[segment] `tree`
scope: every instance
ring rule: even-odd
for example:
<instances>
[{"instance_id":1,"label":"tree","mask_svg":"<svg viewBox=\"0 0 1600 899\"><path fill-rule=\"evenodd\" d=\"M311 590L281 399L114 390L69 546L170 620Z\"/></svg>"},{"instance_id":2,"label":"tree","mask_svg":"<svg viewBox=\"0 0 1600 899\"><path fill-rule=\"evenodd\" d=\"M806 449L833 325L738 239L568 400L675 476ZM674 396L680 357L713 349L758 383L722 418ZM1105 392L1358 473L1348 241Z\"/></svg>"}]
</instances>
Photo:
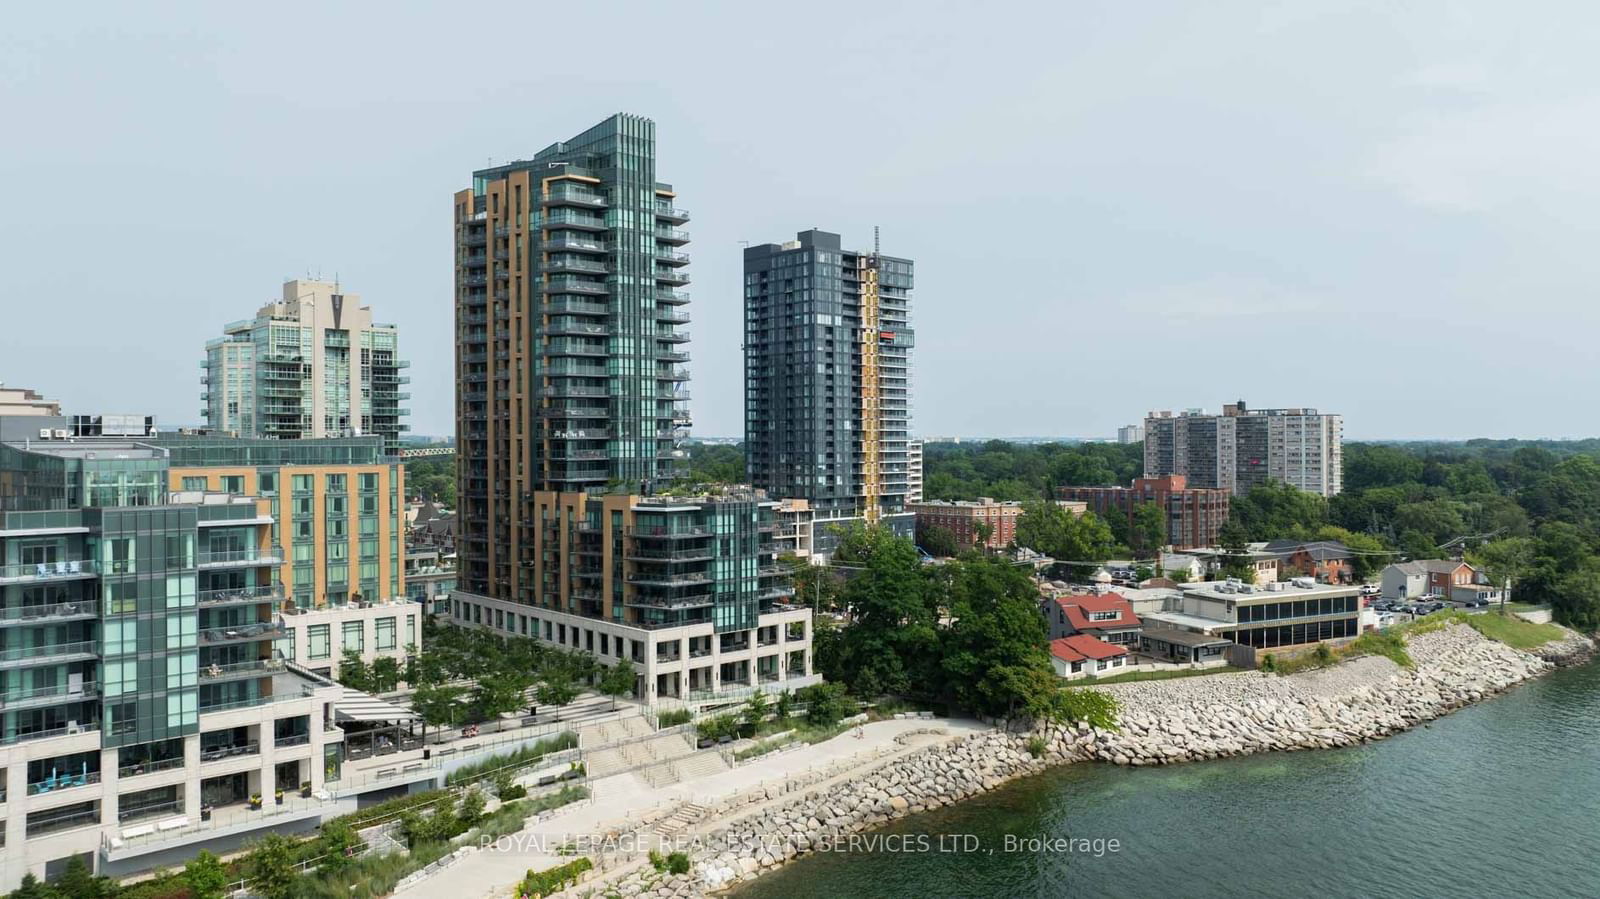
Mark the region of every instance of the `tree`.
<instances>
[{"instance_id":1,"label":"tree","mask_svg":"<svg viewBox=\"0 0 1600 899\"><path fill-rule=\"evenodd\" d=\"M466 689L458 686L425 683L417 688L411 698L412 709L419 715L424 724L424 737L428 726L443 727L453 725L460 715L460 703Z\"/></svg>"},{"instance_id":2,"label":"tree","mask_svg":"<svg viewBox=\"0 0 1600 899\"><path fill-rule=\"evenodd\" d=\"M779 556L779 562L789 568L789 572L793 579L796 601L810 606L817 612L838 609L838 595L840 591L840 582L836 572L827 566L812 564L808 561L791 555Z\"/></svg>"},{"instance_id":3,"label":"tree","mask_svg":"<svg viewBox=\"0 0 1600 899\"><path fill-rule=\"evenodd\" d=\"M1237 521L1246 533L1246 540L1264 541L1282 538L1303 539L1328 522L1328 503L1323 497L1278 481L1269 481L1257 485L1244 494L1234 496L1230 501L1229 522Z\"/></svg>"},{"instance_id":4,"label":"tree","mask_svg":"<svg viewBox=\"0 0 1600 899\"><path fill-rule=\"evenodd\" d=\"M781 722L787 720L792 713L793 707L793 696L790 690L786 688L779 693L776 701L774 711L776 719Z\"/></svg>"},{"instance_id":5,"label":"tree","mask_svg":"<svg viewBox=\"0 0 1600 899\"><path fill-rule=\"evenodd\" d=\"M1016 526L1016 541L1018 545L1052 557L1070 565L1080 574L1110 558L1117 544L1109 526L1091 512L1076 516L1051 501L1026 503Z\"/></svg>"},{"instance_id":6,"label":"tree","mask_svg":"<svg viewBox=\"0 0 1600 899\"><path fill-rule=\"evenodd\" d=\"M1167 542L1167 514L1162 507L1152 502L1140 504L1134 508L1129 529L1132 549L1141 557L1153 557Z\"/></svg>"},{"instance_id":7,"label":"tree","mask_svg":"<svg viewBox=\"0 0 1600 899\"><path fill-rule=\"evenodd\" d=\"M345 648L342 652L337 673L337 681L348 688L365 692L373 692L371 670L357 649Z\"/></svg>"},{"instance_id":8,"label":"tree","mask_svg":"<svg viewBox=\"0 0 1600 899\"><path fill-rule=\"evenodd\" d=\"M1502 608L1508 599L1512 584L1522 579L1533 565L1535 546L1531 537L1508 537L1486 543L1468 554L1469 561L1483 569L1490 582L1500 589L1502 597Z\"/></svg>"},{"instance_id":9,"label":"tree","mask_svg":"<svg viewBox=\"0 0 1600 899\"><path fill-rule=\"evenodd\" d=\"M201 850L185 864L182 877L194 899L223 899L229 880L226 870L218 857L207 850Z\"/></svg>"},{"instance_id":10,"label":"tree","mask_svg":"<svg viewBox=\"0 0 1600 899\"><path fill-rule=\"evenodd\" d=\"M750 728L752 737L768 714L769 704L765 693L759 690L749 696L743 711L743 720L745 725Z\"/></svg>"},{"instance_id":11,"label":"tree","mask_svg":"<svg viewBox=\"0 0 1600 899\"><path fill-rule=\"evenodd\" d=\"M917 540L918 546L930 555L941 558L952 557L960 553L961 549L953 533L946 528L935 526L930 526L919 530ZM797 596L800 595L797 588Z\"/></svg>"},{"instance_id":12,"label":"tree","mask_svg":"<svg viewBox=\"0 0 1600 899\"><path fill-rule=\"evenodd\" d=\"M633 663L628 659L624 659L604 671L598 686L600 693L612 697L612 709L616 708L618 698L633 694L637 677Z\"/></svg>"},{"instance_id":13,"label":"tree","mask_svg":"<svg viewBox=\"0 0 1600 899\"><path fill-rule=\"evenodd\" d=\"M25 873L18 889L9 894L8 899L56 899L57 894L53 887L42 882L32 873Z\"/></svg>"},{"instance_id":14,"label":"tree","mask_svg":"<svg viewBox=\"0 0 1600 899\"><path fill-rule=\"evenodd\" d=\"M1352 574L1357 581L1367 581L1387 564L1398 559L1398 554L1388 550L1382 541L1369 534L1353 532L1340 527L1329 525L1318 530L1313 539L1341 543L1352 551L1351 562Z\"/></svg>"},{"instance_id":15,"label":"tree","mask_svg":"<svg viewBox=\"0 0 1600 899\"><path fill-rule=\"evenodd\" d=\"M289 899L297 878L295 841L279 833L270 832L255 844L243 861L246 882L253 891L264 899Z\"/></svg>"},{"instance_id":16,"label":"tree","mask_svg":"<svg viewBox=\"0 0 1600 899\"><path fill-rule=\"evenodd\" d=\"M974 546L982 548L987 547L994 533L994 526L987 522L975 522L974 529Z\"/></svg>"},{"instance_id":17,"label":"tree","mask_svg":"<svg viewBox=\"0 0 1600 899\"><path fill-rule=\"evenodd\" d=\"M834 675L861 696L908 693L916 685L928 683L932 657L937 640L935 628L937 618L919 556L912 542L881 527L857 527L846 532L835 554L835 561L850 565L851 576L841 591L841 600L850 614L851 624L839 633Z\"/></svg>"},{"instance_id":18,"label":"tree","mask_svg":"<svg viewBox=\"0 0 1600 899\"><path fill-rule=\"evenodd\" d=\"M516 711L524 707L526 691L532 684L534 674L530 671L520 671L513 669L505 669L480 677L474 698L478 713L485 720L496 718L505 713Z\"/></svg>"},{"instance_id":19,"label":"tree","mask_svg":"<svg viewBox=\"0 0 1600 899\"><path fill-rule=\"evenodd\" d=\"M318 870L325 872L341 870L349 865L356 851L361 845L361 841L355 830L348 822L336 818L325 823L321 828L317 843L321 858L318 863Z\"/></svg>"},{"instance_id":20,"label":"tree","mask_svg":"<svg viewBox=\"0 0 1600 899\"><path fill-rule=\"evenodd\" d=\"M831 726L853 711L853 707L846 695L843 685L836 683L822 683L802 688L796 694L796 700L806 706L806 716L808 723L818 726Z\"/></svg>"},{"instance_id":21,"label":"tree","mask_svg":"<svg viewBox=\"0 0 1600 899\"><path fill-rule=\"evenodd\" d=\"M65 868L53 885L55 892L62 896L72 899L110 899L117 893L117 886L107 877L94 877L81 855L73 855L69 859Z\"/></svg>"},{"instance_id":22,"label":"tree","mask_svg":"<svg viewBox=\"0 0 1600 899\"><path fill-rule=\"evenodd\" d=\"M950 624L942 633L940 654L946 690L962 706L987 716L1010 717L1024 710L1041 711L1050 699L1036 694L1049 684L1045 694L1053 693L1057 680L1046 650L1047 631L1044 619L1038 612L1038 592L1031 578L1019 568L999 558L973 557L948 563Z\"/></svg>"},{"instance_id":23,"label":"tree","mask_svg":"<svg viewBox=\"0 0 1600 899\"><path fill-rule=\"evenodd\" d=\"M540 704L559 708L572 702L578 695L580 691L569 668L559 663L547 667L541 674L542 681L535 689L535 696Z\"/></svg>"},{"instance_id":24,"label":"tree","mask_svg":"<svg viewBox=\"0 0 1600 899\"><path fill-rule=\"evenodd\" d=\"M374 660L369 670L369 684L373 693L383 693L390 692L396 689L401 678L401 667L399 661L392 656L383 656Z\"/></svg>"}]
</instances>

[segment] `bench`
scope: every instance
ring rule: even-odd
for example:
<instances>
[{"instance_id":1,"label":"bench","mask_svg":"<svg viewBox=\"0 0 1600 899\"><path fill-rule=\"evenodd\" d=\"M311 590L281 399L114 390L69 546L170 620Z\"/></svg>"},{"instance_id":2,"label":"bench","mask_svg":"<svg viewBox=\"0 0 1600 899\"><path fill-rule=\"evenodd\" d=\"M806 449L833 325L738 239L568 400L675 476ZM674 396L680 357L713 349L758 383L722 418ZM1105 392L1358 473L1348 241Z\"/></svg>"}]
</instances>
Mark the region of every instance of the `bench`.
<instances>
[{"instance_id":1,"label":"bench","mask_svg":"<svg viewBox=\"0 0 1600 899\"><path fill-rule=\"evenodd\" d=\"M187 826L188 822L186 817L179 817L175 818L169 819L157 823L156 828L161 831L170 831L180 829Z\"/></svg>"},{"instance_id":2,"label":"bench","mask_svg":"<svg viewBox=\"0 0 1600 899\"><path fill-rule=\"evenodd\" d=\"M122 837L125 839L132 839L153 834L155 830L154 826L146 824L128 828L122 831Z\"/></svg>"}]
</instances>

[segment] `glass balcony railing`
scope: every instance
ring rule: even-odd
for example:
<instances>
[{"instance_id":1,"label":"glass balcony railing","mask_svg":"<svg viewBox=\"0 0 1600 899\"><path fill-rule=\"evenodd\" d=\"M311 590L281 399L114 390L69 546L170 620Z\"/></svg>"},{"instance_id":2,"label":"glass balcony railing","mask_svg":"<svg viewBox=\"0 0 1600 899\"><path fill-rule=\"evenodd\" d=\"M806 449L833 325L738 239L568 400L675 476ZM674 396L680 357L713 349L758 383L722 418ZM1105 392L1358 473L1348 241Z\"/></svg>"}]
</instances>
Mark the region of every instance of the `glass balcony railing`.
<instances>
[{"instance_id":1,"label":"glass balcony railing","mask_svg":"<svg viewBox=\"0 0 1600 899\"><path fill-rule=\"evenodd\" d=\"M277 565L283 562L282 548L276 545L264 548L256 547L240 549L204 551L198 553L198 564L203 567L210 566L239 565Z\"/></svg>"},{"instance_id":2,"label":"glass balcony railing","mask_svg":"<svg viewBox=\"0 0 1600 899\"><path fill-rule=\"evenodd\" d=\"M66 561L31 563L0 566L0 582L18 582L92 576L98 573L98 563L93 560L72 560Z\"/></svg>"},{"instance_id":3,"label":"glass balcony railing","mask_svg":"<svg viewBox=\"0 0 1600 899\"><path fill-rule=\"evenodd\" d=\"M79 641L81 642L62 643L37 646L25 646L0 650L0 662L27 661L41 663L47 660L78 655L95 655L98 650L98 643L91 641Z\"/></svg>"}]
</instances>

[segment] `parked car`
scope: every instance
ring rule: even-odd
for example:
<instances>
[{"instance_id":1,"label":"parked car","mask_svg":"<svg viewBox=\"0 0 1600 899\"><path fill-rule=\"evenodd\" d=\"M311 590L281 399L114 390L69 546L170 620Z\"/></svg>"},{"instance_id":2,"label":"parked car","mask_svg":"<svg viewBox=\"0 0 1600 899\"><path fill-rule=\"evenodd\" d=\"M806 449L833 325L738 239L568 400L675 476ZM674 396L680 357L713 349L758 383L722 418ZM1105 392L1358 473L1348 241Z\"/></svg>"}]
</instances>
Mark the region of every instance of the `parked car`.
<instances>
[{"instance_id":1,"label":"parked car","mask_svg":"<svg viewBox=\"0 0 1600 899\"><path fill-rule=\"evenodd\" d=\"M1360 595L1367 596L1377 595L1381 593L1381 587L1376 584L1363 584L1360 588Z\"/></svg>"}]
</instances>

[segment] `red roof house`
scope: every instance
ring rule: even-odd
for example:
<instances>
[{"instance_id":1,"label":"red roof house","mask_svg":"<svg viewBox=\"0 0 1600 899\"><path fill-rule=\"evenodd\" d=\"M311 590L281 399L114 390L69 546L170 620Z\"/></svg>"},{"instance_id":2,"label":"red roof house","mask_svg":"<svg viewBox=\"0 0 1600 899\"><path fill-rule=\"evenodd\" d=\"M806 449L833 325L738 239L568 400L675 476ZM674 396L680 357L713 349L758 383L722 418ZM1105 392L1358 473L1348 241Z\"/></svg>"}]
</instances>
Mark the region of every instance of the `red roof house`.
<instances>
[{"instance_id":1,"label":"red roof house","mask_svg":"<svg viewBox=\"0 0 1600 899\"><path fill-rule=\"evenodd\" d=\"M1068 677L1086 676L1121 667L1126 663L1127 649L1084 634L1052 639L1049 649L1058 675Z\"/></svg>"},{"instance_id":2,"label":"red roof house","mask_svg":"<svg viewBox=\"0 0 1600 899\"><path fill-rule=\"evenodd\" d=\"M1125 597L1116 593L1100 594L1075 594L1058 597L1045 607L1052 639L1083 633L1112 643L1136 645L1142 623Z\"/></svg>"}]
</instances>

